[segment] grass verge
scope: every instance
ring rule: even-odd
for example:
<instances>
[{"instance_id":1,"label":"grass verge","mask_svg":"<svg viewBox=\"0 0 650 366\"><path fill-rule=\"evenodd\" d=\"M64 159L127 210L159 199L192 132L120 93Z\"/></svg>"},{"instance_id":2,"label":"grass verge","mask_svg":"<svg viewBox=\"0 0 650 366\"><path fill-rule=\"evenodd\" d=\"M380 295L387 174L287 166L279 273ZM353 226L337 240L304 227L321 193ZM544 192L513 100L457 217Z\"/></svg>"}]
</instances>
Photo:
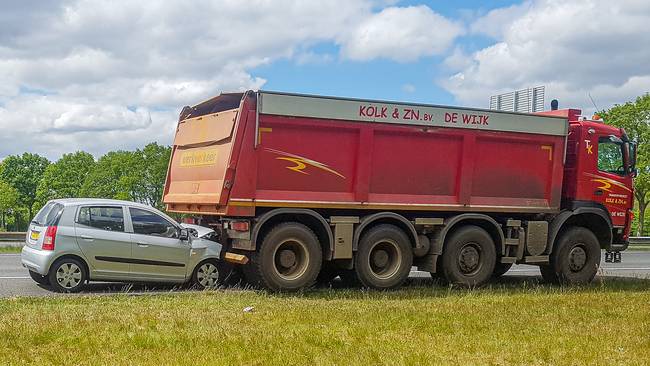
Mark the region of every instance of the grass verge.
<instances>
[{"instance_id":1,"label":"grass verge","mask_svg":"<svg viewBox=\"0 0 650 366\"><path fill-rule=\"evenodd\" d=\"M20 253L22 249L22 246L0 246L0 254L7 254Z\"/></svg>"},{"instance_id":2,"label":"grass verge","mask_svg":"<svg viewBox=\"0 0 650 366\"><path fill-rule=\"evenodd\" d=\"M135 296L124 294L113 296L67 296L52 298L16 298L0 300L0 364L181 364L192 365L215 364L345 365L406 364L493 364L501 365L524 364L641 364L650 362L650 280L609 279L605 282L578 288L558 288L523 282L496 285L481 290L462 290L433 286L415 286L394 292L369 292L357 290L320 290L304 294L275 295L262 292L234 290ZM253 312L242 312L248 306L254 306Z\"/></svg>"}]
</instances>

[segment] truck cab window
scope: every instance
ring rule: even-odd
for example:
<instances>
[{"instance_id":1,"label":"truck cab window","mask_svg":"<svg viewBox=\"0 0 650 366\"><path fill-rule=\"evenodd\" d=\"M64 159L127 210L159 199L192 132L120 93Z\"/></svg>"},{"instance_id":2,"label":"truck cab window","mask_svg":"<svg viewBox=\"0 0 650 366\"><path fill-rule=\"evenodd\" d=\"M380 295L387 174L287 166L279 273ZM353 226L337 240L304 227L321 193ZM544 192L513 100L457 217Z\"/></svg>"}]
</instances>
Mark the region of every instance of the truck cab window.
<instances>
[{"instance_id":1,"label":"truck cab window","mask_svg":"<svg viewBox=\"0 0 650 366\"><path fill-rule=\"evenodd\" d=\"M625 170L623 158L623 153L621 144L613 142L607 137L600 137L598 145L598 170L610 173L621 175L625 175Z\"/></svg>"}]
</instances>

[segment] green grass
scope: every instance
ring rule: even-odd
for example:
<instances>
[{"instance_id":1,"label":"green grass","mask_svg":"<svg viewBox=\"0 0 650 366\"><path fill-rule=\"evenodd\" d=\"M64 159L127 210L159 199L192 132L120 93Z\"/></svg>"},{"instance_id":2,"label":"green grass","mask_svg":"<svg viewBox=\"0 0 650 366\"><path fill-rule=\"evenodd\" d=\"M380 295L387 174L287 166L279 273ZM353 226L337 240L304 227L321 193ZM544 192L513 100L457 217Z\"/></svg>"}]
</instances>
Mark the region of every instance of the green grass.
<instances>
[{"instance_id":1,"label":"green grass","mask_svg":"<svg viewBox=\"0 0 650 366\"><path fill-rule=\"evenodd\" d=\"M400 291L384 293L355 290L320 290L304 294L276 295L253 291L229 290L203 293L189 292L136 296L126 294L4 299L0 301L0 364L114 364L257 365L276 364L280 365L471 364L509 365L650 364L650 281L610 279L606 282L580 288L549 287L527 282L494 285L482 290L461 290L435 286L412 285ZM254 312L242 312L246 306L254 306Z\"/></svg>"},{"instance_id":2,"label":"green grass","mask_svg":"<svg viewBox=\"0 0 650 366\"><path fill-rule=\"evenodd\" d=\"M20 253L22 249L22 246L18 247L16 246L7 246L3 247L0 247L0 254L7 254L16 253Z\"/></svg>"}]
</instances>

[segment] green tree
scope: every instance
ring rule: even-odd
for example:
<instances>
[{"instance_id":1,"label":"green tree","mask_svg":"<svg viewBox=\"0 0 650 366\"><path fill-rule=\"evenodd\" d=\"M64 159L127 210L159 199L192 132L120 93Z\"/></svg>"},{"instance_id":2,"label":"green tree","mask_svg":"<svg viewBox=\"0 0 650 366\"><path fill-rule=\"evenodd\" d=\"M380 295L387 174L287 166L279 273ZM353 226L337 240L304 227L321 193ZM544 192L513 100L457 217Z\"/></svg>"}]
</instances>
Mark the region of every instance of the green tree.
<instances>
[{"instance_id":1,"label":"green tree","mask_svg":"<svg viewBox=\"0 0 650 366\"><path fill-rule=\"evenodd\" d=\"M36 192L36 203L39 208L49 200L59 198L69 198L80 197L81 187L87 176L93 169L95 162L93 156L85 152L80 151L75 153L65 154L55 163L49 165L45 171Z\"/></svg>"},{"instance_id":2,"label":"green tree","mask_svg":"<svg viewBox=\"0 0 650 366\"><path fill-rule=\"evenodd\" d=\"M19 192L19 202L23 207L27 209L30 220L33 216L33 206L36 199L36 191L45 170L50 163L47 159L36 154L24 153L20 156L9 156L3 162L3 167L0 179L14 187Z\"/></svg>"},{"instance_id":3,"label":"green tree","mask_svg":"<svg viewBox=\"0 0 650 366\"><path fill-rule=\"evenodd\" d=\"M9 184L5 182L0 180L0 228L4 231L6 231L6 216L11 210L15 209L18 204L19 194L17 190Z\"/></svg>"},{"instance_id":4,"label":"green tree","mask_svg":"<svg viewBox=\"0 0 650 366\"><path fill-rule=\"evenodd\" d=\"M114 151L106 154L99 159L84 181L80 191L81 196L89 197L130 200L137 200L138 166L138 159L135 152L123 151Z\"/></svg>"},{"instance_id":5,"label":"green tree","mask_svg":"<svg viewBox=\"0 0 650 366\"><path fill-rule=\"evenodd\" d=\"M171 154L171 148L166 146L162 146L155 143L150 143L141 150L135 151L135 157L138 162L137 178L137 183L134 187L136 196L135 199L140 202L145 203L158 208L162 208L162 197L167 170Z\"/></svg>"},{"instance_id":6,"label":"green tree","mask_svg":"<svg viewBox=\"0 0 650 366\"><path fill-rule=\"evenodd\" d=\"M638 223L636 235L644 235L645 231L644 223L646 210L650 202L650 146L647 145L650 140L650 93L639 97L633 102L628 102L622 105L616 105L608 110L599 113L604 119L605 123L618 127L624 128L629 138L638 142L639 146L637 162L637 166L639 169L639 174L634 181L635 195L638 205Z\"/></svg>"}]
</instances>

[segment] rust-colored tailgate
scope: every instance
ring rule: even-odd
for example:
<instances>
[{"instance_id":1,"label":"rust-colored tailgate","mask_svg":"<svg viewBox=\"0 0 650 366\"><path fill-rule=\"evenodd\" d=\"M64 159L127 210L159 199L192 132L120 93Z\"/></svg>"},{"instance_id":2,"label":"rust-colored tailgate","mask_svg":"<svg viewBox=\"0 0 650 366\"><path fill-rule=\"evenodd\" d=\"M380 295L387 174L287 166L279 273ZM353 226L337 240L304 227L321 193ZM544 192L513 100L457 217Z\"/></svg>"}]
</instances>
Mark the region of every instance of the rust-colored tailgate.
<instances>
[{"instance_id":1,"label":"rust-colored tailgate","mask_svg":"<svg viewBox=\"0 0 650 366\"><path fill-rule=\"evenodd\" d=\"M219 202L232 145L232 136L238 109L233 109L187 119L180 122L177 129L163 200L165 204L198 205L217 205Z\"/></svg>"}]
</instances>

